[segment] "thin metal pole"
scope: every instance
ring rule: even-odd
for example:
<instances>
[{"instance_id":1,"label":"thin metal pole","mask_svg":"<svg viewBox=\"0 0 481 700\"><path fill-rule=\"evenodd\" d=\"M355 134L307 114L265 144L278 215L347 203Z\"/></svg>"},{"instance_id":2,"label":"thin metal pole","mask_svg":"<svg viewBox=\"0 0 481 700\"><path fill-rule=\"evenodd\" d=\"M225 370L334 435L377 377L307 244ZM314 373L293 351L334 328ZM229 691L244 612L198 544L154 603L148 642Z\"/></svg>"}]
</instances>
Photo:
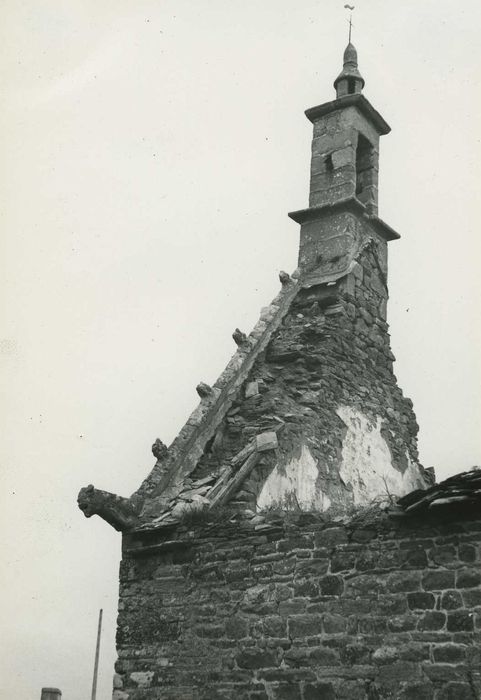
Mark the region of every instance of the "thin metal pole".
<instances>
[{"instance_id":1,"label":"thin metal pole","mask_svg":"<svg viewBox=\"0 0 481 700\"><path fill-rule=\"evenodd\" d=\"M101 634L102 620L103 611L101 608L99 614L98 627L97 638L95 658L94 670L92 687L91 700L96 700L97 681L98 673L98 668L100 645Z\"/></svg>"}]
</instances>

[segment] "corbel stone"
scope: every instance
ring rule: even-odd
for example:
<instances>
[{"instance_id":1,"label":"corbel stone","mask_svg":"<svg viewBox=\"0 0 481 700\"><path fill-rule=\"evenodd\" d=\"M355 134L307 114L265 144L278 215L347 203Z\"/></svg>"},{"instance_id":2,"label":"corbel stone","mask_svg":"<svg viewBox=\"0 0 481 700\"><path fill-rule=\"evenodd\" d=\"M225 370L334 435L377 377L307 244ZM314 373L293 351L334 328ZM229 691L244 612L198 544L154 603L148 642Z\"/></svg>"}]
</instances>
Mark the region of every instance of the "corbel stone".
<instances>
[{"instance_id":1,"label":"corbel stone","mask_svg":"<svg viewBox=\"0 0 481 700\"><path fill-rule=\"evenodd\" d=\"M211 387L207 384L203 382L201 382L197 385L196 390L200 398L206 398L212 395L213 391L212 387Z\"/></svg>"},{"instance_id":2,"label":"corbel stone","mask_svg":"<svg viewBox=\"0 0 481 700\"><path fill-rule=\"evenodd\" d=\"M236 328L232 335L233 338L235 342L238 346L242 346L243 345L247 342L247 338L246 334L241 331L237 328Z\"/></svg>"},{"instance_id":3,"label":"corbel stone","mask_svg":"<svg viewBox=\"0 0 481 700\"><path fill-rule=\"evenodd\" d=\"M168 453L168 449L166 445L158 438L157 438L153 444L151 449L154 457L158 460L162 460Z\"/></svg>"}]
</instances>

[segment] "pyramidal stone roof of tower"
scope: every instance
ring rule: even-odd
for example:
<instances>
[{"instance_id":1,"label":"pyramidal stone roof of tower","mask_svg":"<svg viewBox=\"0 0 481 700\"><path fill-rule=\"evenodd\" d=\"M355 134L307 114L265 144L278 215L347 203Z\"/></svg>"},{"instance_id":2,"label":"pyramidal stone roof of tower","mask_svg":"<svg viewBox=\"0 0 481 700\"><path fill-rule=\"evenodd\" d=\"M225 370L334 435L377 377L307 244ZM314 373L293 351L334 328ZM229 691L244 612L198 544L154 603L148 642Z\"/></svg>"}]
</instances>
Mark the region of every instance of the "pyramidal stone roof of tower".
<instances>
[{"instance_id":1,"label":"pyramidal stone roof of tower","mask_svg":"<svg viewBox=\"0 0 481 700\"><path fill-rule=\"evenodd\" d=\"M125 498L89 486L80 490L78 504L87 517L97 513L118 530L129 531L174 527L189 511L227 506L253 520L261 509L291 507L334 513L378 499L389 499L432 486L433 474L418 463L417 424L411 401L404 397L395 377L386 316L388 243L400 236L378 217L378 172L380 136L390 132L389 126L361 92L365 82L358 69L356 49L349 43L344 53L344 67L335 81L336 99L305 111L313 129L308 207L288 214L300 227L298 267L292 275L280 272L281 290L272 303L263 309L256 327L247 335L236 329L233 335L237 350L214 385L198 384L200 402L168 449L159 439L151 447L157 462L133 496Z\"/></svg>"}]
</instances>

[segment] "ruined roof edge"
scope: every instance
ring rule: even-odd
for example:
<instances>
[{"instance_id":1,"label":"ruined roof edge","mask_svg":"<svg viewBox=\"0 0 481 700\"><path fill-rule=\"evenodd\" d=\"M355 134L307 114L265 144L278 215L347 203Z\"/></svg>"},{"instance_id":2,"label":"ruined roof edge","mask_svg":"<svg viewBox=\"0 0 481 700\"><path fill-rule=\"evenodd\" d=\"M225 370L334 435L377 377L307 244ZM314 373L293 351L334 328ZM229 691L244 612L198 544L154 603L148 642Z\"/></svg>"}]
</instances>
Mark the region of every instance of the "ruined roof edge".
<instances>
[{"instance_id":1,"label":"ruined roof edge","mask_svg":"<svg viewBox=\"0 0 481 700\"><path fill-rule=\"evenodd\" d=\"M208 441L212 436L232 404L241 386L258 356L267 345L272 335L283 319L300 287L296 279L291 277L270 305L262 310L259 320L245 342L238 349L229 362L227 366L213 386L211 394L202 399L170 446L165 458L157 461L151 472L134 494L144 497L155 497L168 488L170 493L176 482L181 483L183 478L195 467Z\"/></svg>"}]
</instances>

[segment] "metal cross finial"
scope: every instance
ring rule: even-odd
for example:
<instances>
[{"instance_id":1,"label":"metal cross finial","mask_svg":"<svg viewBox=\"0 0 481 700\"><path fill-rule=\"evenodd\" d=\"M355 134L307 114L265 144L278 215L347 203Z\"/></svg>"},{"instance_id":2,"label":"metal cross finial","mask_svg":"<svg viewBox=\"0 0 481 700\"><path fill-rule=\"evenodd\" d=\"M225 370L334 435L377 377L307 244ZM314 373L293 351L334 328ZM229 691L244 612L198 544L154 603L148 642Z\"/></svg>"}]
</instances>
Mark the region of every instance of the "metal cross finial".
<instances>
[{"instance_id":1,"label":"metal cross finial","mask_svg":"<svg viewBox=\"0 0 481 700\"><path fill-rule=\"evenodd\" d=\"M352 26L352 12L355 8L355 6L352 6L345 3L344 8L350 10L349 25L349 43L351 43Z\"/></svg>"}]
</instances>

